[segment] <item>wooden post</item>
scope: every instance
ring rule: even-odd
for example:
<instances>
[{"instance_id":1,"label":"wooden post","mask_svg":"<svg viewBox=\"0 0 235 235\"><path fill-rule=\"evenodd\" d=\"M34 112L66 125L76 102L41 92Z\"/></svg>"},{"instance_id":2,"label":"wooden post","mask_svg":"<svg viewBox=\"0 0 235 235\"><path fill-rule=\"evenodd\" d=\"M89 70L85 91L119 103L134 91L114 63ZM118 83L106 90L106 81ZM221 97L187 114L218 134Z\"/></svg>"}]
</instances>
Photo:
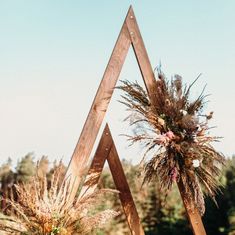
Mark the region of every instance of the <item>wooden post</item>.
<instances>
[{"instance_id":1,"label":"wooden post","mask_svg":"<svg viewBox=\"0 0 235 235\"><path fill-rule=\"evenodd\" d=\"M192 208L191 207L188 200L187 201L187 197L184 192L185 191L184 188L182 181L179 181L178 184L179 191L181 195L183 201L187 214L189 220L194 234L197 235L206 235L206 232L198 210L195 207L194 209Z\"/></svg>"},{"instance_id":2,"label":"wooden post","mask_svg":"<svg viewBox=\"0 0 235 235\"><path fill-rule=\"evenodd\" d=\"M141 73L151 101L154 104L156 100L156 96L154 94L156 91L156 82L151 64L141 36L135 16L132 8L130 8L129 13L130 15L127 21L127 26L130 33L132 45L138 62ZM195 235L206 235L206 231L205 230L202 222L201 217L197 209L195 208L192 210L187 199L187 197L184 193L184 189L182 183L178 183L178 187L189 219L192 229Z\"/></svg>"},{"instance_id":3,"label":"wooden post","mask_svg":"<svg viewBox=\"0 0 235 235\"><path fill-rule=\"evenodd\" d=\"M103 77L85 123L79 139L69 164L66 176L70 176L73 187L71 187L71 199L72 201L76 194L81 181L83 171L87 166L89 157L91 152L108 106L113 93L113 91L119 76L129 48L132 45L145 85L152 103L156 101L155 91L156 93L156 83L153 71L148 56L132 7L130 7L118 38L112 54L103 76ZM191 211L186 198L182 190L182 185L178 184L179 190L184 203L185 207L187 213L195 235L205 235L206 233L200 216L197 210ZM114 149L109 151L113 153Z\"/></svg>"},{"instance_id":4,"label":"wooden post","mask_svg":"<svg viewBox=\"0 0 235 235\"><path fill-rule=\"evenodd\" d=\"M107 123L93 159L83 186L80 194L80 198L94 192L97 185L104 166L106 159L108 163L116 188L120 192L119 196L129 227L130 231L132 235L144 235L144 231L139 218L127 180L120 160L112 137Z\"/></svg>"},{"instance_id":5,"label":"wooden post","mask_svg":"<svg viewBox=\"0 0 235 235\"><path fill-rule=\"evenodd\" d=\"M98 89L92 105L80 136L69 164L66 176L71 177L71 181L73 186L71 189L71 201L75 197L81 181L82 176L81 174L87 166L88 159L90 155L97 136L100 128L114 89L126 57L129 48L131 43L126 23L124 22L120 33L113 51L103 76L103 78Z\"/></svg>"},{"instance_id":6,"label":"wooden post","mask_svg":"<svg viewBox=\"0 0 235 235\"><path fill-rule=\"evenodd\" d=\"M97 148L94 156L91 163L84 183L80 192L79 197L83 197L83 196L88 194L93 193L96 188L101 174L106 160L107 160L109 154L113 144L113 142L110 136L110 132L107 123L106 125Z\"/></svg>"},{"instance_id":7,"label":"wooden post","mask_svg":"<svg viewBox=\"0 0 235 235\"><path fill-rule=\"evenodd\" d=\"M154 95L156 92L156 83L153 70L143 41L138 25L136 19L134 12L132 7L130 7L127 18L126 19L126 23L130 34L131 42L139 67L142 77L149 95L151 97L151 101L155 102L156 96Z\"/></svg>"}]
</instances>

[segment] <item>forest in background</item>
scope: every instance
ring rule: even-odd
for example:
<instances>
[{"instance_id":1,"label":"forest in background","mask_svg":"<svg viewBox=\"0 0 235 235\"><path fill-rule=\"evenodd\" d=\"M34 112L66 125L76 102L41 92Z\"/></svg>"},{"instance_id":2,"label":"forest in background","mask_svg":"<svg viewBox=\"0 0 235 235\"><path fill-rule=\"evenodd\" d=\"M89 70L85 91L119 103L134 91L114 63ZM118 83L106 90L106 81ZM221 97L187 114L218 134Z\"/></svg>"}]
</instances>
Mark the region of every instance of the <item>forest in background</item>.
<instances>
[{"instance_id":1,"label":"forest in background","mask_svg":"<svg viewBox=\"0 0 235 235\"><path fill-rule=\"evenodd\" d=\"M163 198L157 181L142 186L142 182L138 166L135 166L129 162L123 160L122 163L140 217L145 230L146 235L167 235L171 234L178 235L192 235L191 230L185 212L178 190L175 185L167 197ZM223 186L221 189L222 193L217 195L218 208L211 199L205 197L206 205L206 212L202 219L208 235L235 235L235 156L226 160L226 165L223 170L223 173L219 180L220 180ZM17 162L17 166L13 168L10 159L5 163L0 166L0 192L1 198L13 198L15 193L13 185L16 183L27 183L35 174L37 164L33 158L33 154L29 153ZM122 212L117 218L107 225L101 230L95 232L96 235L126 235L130 234L124 215ZM48 181L50 181L50 177L59 163L50 164L47 157L42 157L38 170L38 174L47 174ZM102 209L107 207L112 208L118 211L122 211L121 205L119 200L118 195L106 195L105 204L102 204ZM99 183L99 187L104 188L115 188L112 177L107 166L103 172ZM6 212L9 208L5 200L1 200L1 212ZM62 168L65 173L66 169L64 165Z\"/></svg>"}]
</instances>

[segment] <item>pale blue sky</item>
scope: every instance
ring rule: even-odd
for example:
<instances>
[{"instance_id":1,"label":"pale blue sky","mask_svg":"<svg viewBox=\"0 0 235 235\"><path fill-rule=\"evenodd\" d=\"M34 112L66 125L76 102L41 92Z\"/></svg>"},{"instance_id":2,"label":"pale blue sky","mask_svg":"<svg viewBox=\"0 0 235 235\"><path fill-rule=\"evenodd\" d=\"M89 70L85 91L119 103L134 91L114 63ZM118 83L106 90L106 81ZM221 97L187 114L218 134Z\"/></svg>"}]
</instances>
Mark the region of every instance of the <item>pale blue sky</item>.
<instances>
[{"instance_id":1,"label":"pale blue sky","mask_svg":"<svg viewBox=\"0 0 235 235\"><path fill-rule=\"evenodd\" d=\"M49 156L51 160L63 158L67 163L72 154L86 117L124 19L130 4L133 6L141 32L153 66L154 68L161 61L165 73L170 76L175 73L182 75L185 82L190 83L200 73L204 74L195 89L195 94L199 93L204 84L208 84L207 92L212 94L208 108L215 111L215 117L212 125L218 126L214 133L225 138L216 147L227 155L235 153L234 141L235 126L234 122L235 114L234 104L235 96L235 13L235 1L231 0L224 1L220 0L196 1L191 0L177 1L160 1L156 0L148 1L81 1L15 0L4 1L0 0L0 164L10 156L15 160L34 150L36 158L44 154ZM128 114L123 111L123 107L117 102L118 96L116 92L106 119L110 125L121 156L135 160L140 152L133 148L128 150L126 140L118 135L125 132L127 125L120 121ZM120 78L141 81L137 65L132 51L130 50Z\"/></svg>"}]
</instances>

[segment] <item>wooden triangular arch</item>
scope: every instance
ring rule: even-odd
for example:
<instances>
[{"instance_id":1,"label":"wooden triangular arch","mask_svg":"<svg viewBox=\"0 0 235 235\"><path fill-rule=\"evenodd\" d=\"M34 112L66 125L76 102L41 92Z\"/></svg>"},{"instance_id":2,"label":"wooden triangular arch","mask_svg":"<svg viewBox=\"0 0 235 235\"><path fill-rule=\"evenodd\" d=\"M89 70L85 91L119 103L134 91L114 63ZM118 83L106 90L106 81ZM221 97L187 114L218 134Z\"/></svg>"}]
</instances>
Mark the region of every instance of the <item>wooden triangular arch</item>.
<instances>
[{"instance_id":1,"label":"wooden triangular arch","mask_svg":"<svg viewBox=\"0 0 235 235\"><path fill-rule=\"evenodd\" d=\"M153 70L149 60L148 56L132 7L130 7L111 56L98 89L84 126L68 167L67 173L73 180L73 186L71 189L71 200L74 198L81 182L82 177L81 173L88 166L88 160L105 115L120 73L126 57L130 45L132 45L147 91L152 102L155 103L156 98L154 94L156 90L156 83ZM192 228L195 235L205 235L206 233L201 218L197 209L191 210L186 196L184 193L184 188L182 182L179 182L178 185Z\"/></svg>"}]
</instances>

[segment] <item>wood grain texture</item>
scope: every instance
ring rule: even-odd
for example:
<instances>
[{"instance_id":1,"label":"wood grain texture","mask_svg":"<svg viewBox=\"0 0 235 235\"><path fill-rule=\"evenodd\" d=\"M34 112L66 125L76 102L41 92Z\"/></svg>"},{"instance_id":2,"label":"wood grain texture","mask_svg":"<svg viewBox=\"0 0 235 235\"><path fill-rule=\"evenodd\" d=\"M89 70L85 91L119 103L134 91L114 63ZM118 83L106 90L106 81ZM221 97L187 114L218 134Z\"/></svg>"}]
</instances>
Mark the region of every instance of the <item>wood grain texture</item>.
<instances>
[{"instance_id":1,"label":"wood grain texture","mask_svg":"<svg viewBox=\"0 0 235 235\"><path fill-rule=\"evenodd\" d=\"M71 185L74 185L71 188L71 201L75 197L81 181L82 175L81 175L85 168L87 167L88 159L90 155L98 133L103 120L114 89L126 57L131 42L130 41L128 30L126 24L124 23L115 46L103 76L103 78L98 89L82 131L79 139L76 146L67 170L66 177L71 177Z\"/></svg>"},{"instance_id":2,"label":"wood grain texture","mask_svg":"<svg viewBox=\"0 0 235 235\"><path fill-rule=\"evenodd\" d=\"M128 18L127 16L126 21L126 22L130 36L132 45L140 70L142 76L147 90L150 97L151 97L151 101L155 101L156 97L155 94L157 89L156 88L156 83L153 70L145 47L144 42L141 35L136 19L133 9L130 6Z\"/></svg>"},{"instance_id":3,"label":"wood grain texture","mask_svg":"<svg viewBox=\"0 0 235 235\"><path fill-rule=\"evenodd\" d=\"M206 232L200 215L197 209L195 208L191 208L189 201L188 202L187 197L184 192L185 191L184 188L183 184L180 180L178 183L178 185L179 191L181 195L183 201L187 214L189 220L194 234L197 235L206 235Z\"/></svg>"},{"instance_id":4,"label":"wood grain texture","mask_svg":"<svg viewBox=\"0 0 235 235\"><path fill-rule=\"evenodd\" d=\"M106 159L107 159L113 144L113 141L109 139L111 138L110 133L108 126L107 124L105 127L99 143L94 156L91 163L85 180L80 193L79 196L80 198L91 193L93 193L96 188L102 172L103 170Z\"/></svg>"},{"instance_id":5,"label":"wood grain texture","mask_svg":"<svg viewBox=\"0 0 235 235\"><path fill-rule=\"evenodd\" d=\"M132 235L144 235L144 231L140 221L130 189L121 163L109 128L107 123L93 159L90 166L86 179L81 191L80 197L86 196L93 192L96 188L104 166L106 159L108 162L108 164L113 177L114 182L117 190L120 192L119 195L122 206L129 226L130 231Z\"/></svg>"},{"instance_id":6,"label":"wood grain texture","mask_svg":"<svg viewBox=\"0 0 235 235\"><path fill-rule=\"evenodd\" d=\"M129 17L127 17L126 22L130 36L132 45L138 62L141 73L145 83L145 85L151 101L153 104L156 102L156 98L155 93L157 89L156 88L156 82L151 64L141 35L140 32L132 7L131 7L129 11ZM197 209L191 210L186 196L183 192L184 188L181 184L178 184L178 186L187 214L192 227L192 229L195 235L205 235L206 233L202 222L201 217Z\"/></svg>"},{"instance_id":7,"label":"wood grain texture","mask_svg":"<svg viewBox=\"0 0 235 235\"><path fill-rule=\"evenodd\" d=\"M127 219L130 230L132 235L143 235L145 234L142 226L140 222L140 219L133 200L128 183L123 170L122 165L118 156L117 150L116 149L114 144L111 149L110 153L108 157L108 161L111 172L117 189L120 193L119 195L123 208L125 214Z\"/></svg>"}]
</instances>

